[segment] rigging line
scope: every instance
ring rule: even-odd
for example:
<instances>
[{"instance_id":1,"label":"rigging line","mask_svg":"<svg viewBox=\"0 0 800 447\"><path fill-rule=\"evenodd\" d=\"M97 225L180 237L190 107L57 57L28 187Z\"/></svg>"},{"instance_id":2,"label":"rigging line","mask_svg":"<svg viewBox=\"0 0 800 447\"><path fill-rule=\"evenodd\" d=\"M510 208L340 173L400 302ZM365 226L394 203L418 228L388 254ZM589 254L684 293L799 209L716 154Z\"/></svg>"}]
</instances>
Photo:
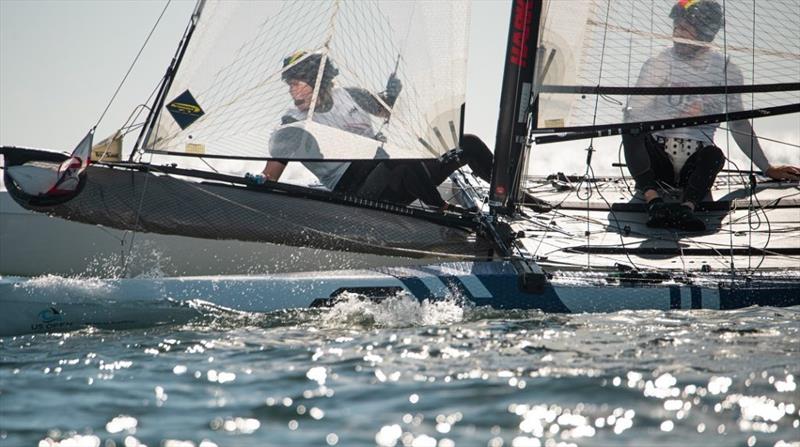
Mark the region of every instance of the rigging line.
<instances>
[{"instance_id":1,"label":"rigging line","mask_svg":"<svg viewBox=\"0 0 800 447\"><path fill-rule=\"evenodd\" d=\"M624 230L623 228L620 228L619 220L617 219L616 212L612 209L611 205L605 197L597 184L594 185L600 197L605 203L608 207L611 215L614 220L617 227L617 232L626 257L634 269L638 270L638 268L630 256L623 236ZM593 168L590 168L593 176L594 178L594 173Z\"/></svg>"},{"instance_id":2,"label":"rigging line","mask_svg":"<svg viewBox=\"0 0 800 447\"><path fill-rule=\"evenodd\" d=\"M161 81L159 80L154 87L144 104L137 105L139 112L134 119L134 121L139 118L139 117L144 110L152 111L146 104L150 103L159 90L160 89ZM134 147L134 152L130 154L131 161L136 152L140 153L139 154L139 160L141 160L141 151L137 151ZM144 122L140 124L139 123L138 127L142 128L147 124Z\"/></svg>"},{"instance_id":3,"label":"rigging line","mask_svg":"<svg viewBox=\"0 0 800 447\"><path fill-rule=\"evenodd\" d=\"M725 20L726 16L727 6L726 0L723 0L722 4L723 16L722 30L723 32L723 83L726 90L728 86L728 71L730 62L728 58L727 47L727 21ZM735 278L734 252L733 241L732 223L729 219L729 223L730 259L730 267L731 275ZM726 156L730 167L730 134L726 132ZM727 116L729 112L729 95L725 91L724 114ZM730 195L732 191L730 182L728 182L728 192Z\"/></svg>"},{"instance_id":4,"label":"rigging line","mask_svg":"<svg viewBox=\"0 0 800 447\"><path fill-rule=\"evenodd\" d=\"M131 254L134 246L134 242L137 231L135 230L127 230L126 233L131 233L130 242L128 246L127 255L123 247L120 260L121 264L120 273L123 277L127 275L127 271L129 266L128 261L131 257ZM142 111L149 109L145 104L141 104L136 107L129 117L128 122L135 121L141 115ZM146 101L149 103L160 87L161 82L159 81L151 92ZM141 201L135 217L137 225L141 210ZM125 236L123 236L121 243L124 248ZM136 126L141 128L146 123L142 123ZM150 157L150 161L152 161L153 156L151 153ZM139 155L139 161L142 157L141 153ZM146 182L145 187L143 191L146 189ZM144 196L144 191L143 193L142 200ZM133 128L131 125L131 131Z\"/></svg>"},{"instance_id":5,"label":"rigging line","mask_svg":"<svg viewBox=\"0 0 800 447\"><path fill-rule=\"evenodd\" d=\"M630 87L631 81L631 66L633 42L633 34L629 33L628 50L629 48L627 65L628 67L626 75L626 86ZM625 184L626 188L631 196L635 195L628 183L622 166L620 166L620 174ZM618 164L622 165L622 153L624 148L621 138L618 150ZM653 3L651 0L651 7L650 11L651 15L651 32L652 32L654 8L653 7ZM634 14L631 14L631 20L629 26L632 30L633 28ZM630 95L626 95L626 103L630 103ZM651 37L650 42L651 52L652 50L652 39Z\"/></svg>"},{"instance_id":6,"label":"rigging line","mask_svg":"<svg viewBox=\"0 0 800 447\"><path fill-rule=\"evenodd\" d=\"M130 231L131 233L130 243L127 256L123 256L121 273L124 277L128 275L129 260L134 246L134 242L138 233L136 229L139 223L150 176L149 175L145 176L142 191L136 211L135 216L134 229ZM158 132L160 121L163 117L161 115L157 117L157 122L154 122L155 128L154 132L151 134L155 142L158 138ZM150 153L148 162L146 164L145 172L149 174L151 165L155 154ZM140 162L144 154L140 154L139 158Z\"/></svg>"},{"instance_id":7,"label":"rigging line","mask_svg":"<svg viewBox=\"0 0 800 447\"><path fill-rule=\"evenodd\" d=\"M755 132L754 125L754 119L750 118L750 125L751 129L750 136L750 151L749 155L750 161L750 173L749 177L751 183L748 188L749 194L749 203L747 216L748 218L748 246L752 247L752 232L753 228L752 223L753 197L755 193L755 177L753 173L753 153L755 142L753 137ZM755 0L753 0L752 35L752 47L755 48L756 16L756 11ZM755 85L755 53L753 51L751 65L751 85ZM748 275L752 268L752 257L748 254ZM754 93L751 93L751 109L754 102Z\"/></svg>"},{"instance_id":8,"label":"rigging line","mask_svg":"<svg viewBox=\"0 0 800 447\"><path fill-rule=\"evenodd\" d=\"M800 144L797 144L775 139L762 136L756 136L753 131L749 134L755 139L768 141L797 148L800 148ZM747 134L744 132L738 131L729 127L720 126L720 129L736 134L743 135ZM750 119L754 122L753 118Z\"/></svg>"},{"instance_id":9,"label":"rigging line","mask_svg":"<svg viewBox=\"0 0 800 447\"><path fill-rule=\"evenodd\" d=\"M765 259L765 251L769 245L772 235L772 226L766 209L762 205L760 200L755 193L755 187L753 187L750 193L751 200L755 199L757 207L755 212L758 213L759 209L764 216L764 220L767 226L767 238L764 247L763 246L761 259L755 268L748 272L748 274L752 274L756 270L762 265ZM749 209L748 216L749 233L752 234L753 228L749 221L750 211ZM737 170L739 169L735 162L728 160L728 162L734 166ZM744 181L745 180L743 174L740 174L744 184L747 185ZM729 218L729 223L733 220ZM752 172L750 175L753 176ZM752 166L752 159L751 164Z\"/></svg>"},{"instance_id":10,"label":"rigging line","mask_svg":"<svg viewBox=\"0 0 800 447\"><path fill-rule=\"evenodd\" d=\"M467 174L462 170L463 167L458 169L454 173L458 173L461 177L451 177L451 179L458 189L461 192L469 196L473 203L481 203L481 211L486 203L484 195L479 192L476 185L467 178ZM478 182L475 178L473 173L473 181ZM451 197L455 196L454 193Z\"/></svg>"},{"instance_id":11,"label":"rigging line","mask_svg":"<svg viewBox=\"0 0 800 447\"><path fill-rule=\"evenodd\" d=\"M673 235L677 234L672 232L673 236L669 238L653 233L643 233L632 230L630 234L654 240L673 243L677 243L679 239ZM583 223L585 218L577 215L573 215L554 211L554 214L565 219L575 221L578 223ZM705 242L692 239L694 243L704 246L720 246L722 245L709 242ZM566 230L560 230L558 232L570 238L575 237ZM599 225L603 225L602 222L594 219L590 219L592 223ZM717 232L729 233L729 231L721 227ZM620 221L624 222L636 223L640 221L624 220ZM538 225L544 227L543 223Z\"/></svg>"},{"instance_id":12,"label":"rigging line","mask_svg":"<svg viewBox=\"0 0 800 447\"><path fill-rule=\"evenodd\" d=\"M654 233L644 233L633 230L631 230L630 235L657 241L672 243L678 243L679 238L674 235L677 233L671 233L673 237L668 238ZM577 223L581 223L585 221L583 217L566 214L560 214L560 216L566 219L576 221ZM609 227L611 226L595 219L590 219L591 223L611 228ZM568 238L574 238L574 236L566 230L558 230L558 232L564 235ZM641 220L618 220L619 222L626 223L641 223ZM544 225L540 224L538 225L542 226Z\"/></svg>"},{"instance_id":13,"label":"rigging line","mask_svg":"<svg viewBox=\"0 0 800 447\"><path fill-rule=\"evenodd\" d=\"M147 108L145 105L141 104L134 108L128 118L118 130L111 137L111 142L117 139L117 135L121 140L126 135L134 131L144 125L143 123L137 124L128 124L135 122L135 121L141 113L142 107ZM97 161L98 162L102 162L105 158L111 145L109 143L103 153Z\"/></svg>"},{"instance_id":14,"label":"rigging line","mask_svg":"<svg viewBox=\"0 0 800 447\"><path fill-rule=\"evenodd\" d=\"M138 233L136 229L139 223L146 193L150 177L150 175L146 176L143 184L142 193L139 199L139 203L136 210L134 224L132 228L135 228L131 232L130 244L128 250L127 256L123 256L121 270L123 277L127 277L128 273L129 262L134 245L135 238ZM152 163L153 154L150 154L150 158L145 172L150 173L150 167L149 163ZM157 130L154 136L157 137Z\"/></svg>"},{"instance_id":15,"label":"rigging line","mask_svg":"<svg viewBox=\"0 0 800 447\"><path fill-rule=\"evenodd\" d=\"M143 126L143 122L138 124L132 124L128 126L124 127L119 130L121 130L123 135L126 135L139 129Z\"/></svg>"},{"instance_id":16,"label":"rigging line","mask_svg":"<svg viewBox=\"0 0 800 447\"><path fill-rule=\"evenodd\" d=\"M654 2L656 0L651 0L650 11L650 28L649 49L648 58L651 58L653 55L654 33L654 18L656 9ZM633 33L630 34L633 35Z\"/></svg>"},{"instance_id":17,"label":"rigging line","mask_svg":"<svg viewBox=\"0 0 800 447\"><path fill-rule=\"evenodd\" d=\"M196 185L189 185L193 188L204 194L208 195L214 198L254 213L263 215L273 220L278 220L283 222L288 225L302 228L310 232L334 239L347 242L366 247L372 247L399 253L423 255L429 255L446 258L451 258L463 260L485 260L485 255L474 256L414 249L395 247L388 247L354 239L309 227L278 216L266 214L261 210L255 208L224 197L211 191L201 188Z\"/></svg>"},{"instance_id":18,"label":"rigging line","mask_svg":"<svg viewBox=\"0 0 800 447\"><path fill-rule=\"evenodd\" d=\"M411 24L413 21L414 16L416 12L416 2L412 2L412 7L407 26L406 34L400 44L394 68L393 74L396 74L399 68L400 61L409 37L411 30ZM382 123L377 132L380 133L388 125L390 120L392 117L393 106L389 107L381 97L368 90L369 92L389 114ZM380 5L376 3L376 7L380 12ZM391 24L389 26L391 29Z\"/></svg>"},{"instance_id":19,"label":"rigging line","mask_svg":"<svg viewBox=\"0 0 800 447\"><path fill-rule=\"evenodd\" d=\"M611 6L611 0L607 0L606 5L606 16L604 22L605 23L599 63L599 69L597 81L597 87L599 88L602 81L605 54L608 30L608 22ZM589 140L589 146L587 150L586 163L586 169L581 183L588 180L590 171L594 180L594 172L591 167L592 157L594 151L593 144L594 136ZM587 183L586 209L587 219L587 226L585 234L587 246L590 244L591 227L588 221L590 214L590 210L589 201L592 195L592 188L591 183ZM596 125L598 107L599 105L600 94L596 94L592 122L592 126ZM587 268L591 271L591 261L590 254L587 252ZM580 198L579 190L578 197Z\"/></svg>"},{"instance_id":20,"label":"rigging line","mask_svg":"<svg viewBox=\"0 0 800 447\"><path fill-rule=\"evenodd\" d=\"M560 214L565 217L566 215L557 211L557 207L564 203L573 193L575 189L571 188L569 193L565 195L563 199L555 205L553 205L551 213L552 213L550 220L548 222L543 235L539 240L539 242L532 256L536 257L538 251L551 228L556 215Z\"/></svg>"},{"instance_id":21,"label":"rigging line","mask_svg":"<svg viewBox=\"0 0 800 447\"><path fill-rule=\"evenodd\" d=\"M171 0L167 0L165 5L138 52L124 76L112 96L105 108L96 122L95 127L97 127L103 119L119 92L129 76L157 27L171 2Z\"/></svg>"},{"instance_id":22,"label":"rigging line","mask_svg":"<svg viewBox=\"0 0 800 447\"><path fill-rule=\"evenodd\" d=\"M315 112L318 104L321 84L322 84L323 76L326 66L329 64L330 46L336 27L336 20L339 13L340 4L340 0L334 0L333 5L333 11L331 14L328 28L329 32L323 45L323 50L313 87L312 95L310 105L306 113L306 121L313 121Z\"/></svg>"},{"instance_id":23,"label":"rigging line","mask_svg":"<svg viewBox=\"0 0 800 447\"><path fill-rule=\"evenodd\" d=\"M623 144L621 140L618 149L618 163L622 180L628 192L632 197L635 196L635 192L631 188L628 182L622 162ZM626 162L627 164L627 159Z\"/></svg>"},{"instance_id":24,"label":"rigging line","mask_svg":"<svg viewBox=\"0 0 800 447\"><path fill-rule=\"evenodd\" d=\"M411 29L411 23L413 23L413 19L415 15L416 11L416 6L417 2L412 2L412 7L407 26L406 34L401 43L398 52L397 61L395 67L395 72L397 71L401 57L405 49L406 44L408 43L408 39L410 35ZM380 9L379 5L378 7L379 11Z\"/></svg>"},{"instance_id":25,"label":"rigging line","mask_svg":"<svg viewBox=\"0 0 800 447\"><path fill-rule=\"evenodd\" d=\"M204 158L202 157L198 158L208 167L209 167L213 172L218 173L220 172Z\"/></svg>"},{"instance_id":26,"label":"rigging line","mask_svg":"<svg viewBox=\"0 0 800 447\"><path fill-rule=\"evenodd\" d=\"M754 191L748 191L751 203L748 207L748 235L749 239L748 246L752 246L752 233L753 229L750 219L752 211L752 199L755 198L757 206L761 211L767 224L768 229L767 236L767 240L764 247L761 251L762 256L756 270L763 264L766 255L765 251L769 244L771 237L771 225L767 213ZM734 178L737 174L744 185L748 185L748 180L744 177L744 173L730 157L730 145L729 136L726 132L726 161L736 169L728 171L734 173ZM731 275L735 277L733 253L733 238L736 233L732 228L734 221L730 216L728 219L728 229L724 230L728 233L730 240L730 251ZM732 208L726 212L726 216L736 211L736 202L732 201ZM748 253L748 266L747 275L752 274L754 270L751 269L750 256ZM732 183L729 179L726 183L728 187L728 195L732 193ZM713 137L704 131L701 131L708 140L713 141ZM752 169L749 176L754 177ZM727 72L727 63L725 70ZM751 160L751 169L752 167L752 158ZM720 228L720 232L724 229Z\"/></svg>"}]
</instances>

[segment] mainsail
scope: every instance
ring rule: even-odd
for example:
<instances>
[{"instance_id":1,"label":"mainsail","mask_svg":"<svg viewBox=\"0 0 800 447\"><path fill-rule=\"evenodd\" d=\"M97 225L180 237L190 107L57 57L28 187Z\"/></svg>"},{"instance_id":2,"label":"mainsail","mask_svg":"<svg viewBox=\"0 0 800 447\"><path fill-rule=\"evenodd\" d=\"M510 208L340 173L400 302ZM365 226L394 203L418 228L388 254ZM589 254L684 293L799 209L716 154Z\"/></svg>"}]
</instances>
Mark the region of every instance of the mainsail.
<instances>
[{"instance_id":1,"label":"mainsail","mask_svg":"<svg viewBox=\"0 0 800 447\"><path fill-rule=\"evenodd\" d=\"M705 38L688 38L675 33L673 8L689 8L698 0L595 0L545 1L516 0L513 7L497 141L490 204L497 210L511 215L519 197L530 143L539 144L696 126L712 142L717 123L800 112L800 8L796 0L759 1L755 0L720 1L715 23L698 23L699 28L709 25L717 32ZM705 47L704 56L693 61L681 61L679 56L670 53L688 48ZM532 71L533 84L519 76ZM521 55L526 64L514 63ZM697 103L712 106L696 108ZM689 64L701 65L684 69Z\"/></svg>"},{"instance_id":2,"label":"mainsail","mask_svg":"<svg viewBox=\"0 0 800 447\"><path fill-rule=\"evenodd\" d=\"M294 157L283 153L274 158L336 160L402 158L407 159L434 158L457 146L461 130L461 110L464 102L469 4L457 1L427 2L385 2L367 1L347 2L335 0L322 2L242 2L210 1L203 3L196 28L144 149L153 152L247 159L271 159L270 139L274 132L288 126L304 129L318 145L318 154ZM314 121L314 110L319 115L320 99L317 95L305 120L282 125L282 119L293 106L282 73L293 65L283 67L284 58L298 51L322 56L324 65L335 66L339 73L333 81L338 88L358 87L386 112L384 117L371 116L371 132L362 135ZM381 101L380 96L392 74L402 81L403 88L394 105ZM176 105L191 116L184 120L174 115Z\"/></svg>"},{"instance_id":3,"label":"mainsail","mask_svg":"<svg viewBox=\"0 0 800 447\"><path fill-rule=\"evenodd\" d=\"M534 133L557 133L557 137L539 137L538 142L624 133L632 129L645 130L725 121L800 111L800 6L796 0L776 0L767 2L755 0L720 1L721 13L718 31L711 41L674 36L674 22L669 13L676 4L674 0L636 1L632 0L576 0L567 2L547 2L541 21L542 35L539 44L538 76L534 88L539 95ZM682 46L703 46L709 48L705 57L694 60L691 64L705 64L702 70L682 71L678 58L666 56ZM701 98L705 104L716 104L709 110L696 110L691 107L692 101ZM654 100L662 106L653 108L635 108L637 104Z\"/></svg>"}]
</instances>

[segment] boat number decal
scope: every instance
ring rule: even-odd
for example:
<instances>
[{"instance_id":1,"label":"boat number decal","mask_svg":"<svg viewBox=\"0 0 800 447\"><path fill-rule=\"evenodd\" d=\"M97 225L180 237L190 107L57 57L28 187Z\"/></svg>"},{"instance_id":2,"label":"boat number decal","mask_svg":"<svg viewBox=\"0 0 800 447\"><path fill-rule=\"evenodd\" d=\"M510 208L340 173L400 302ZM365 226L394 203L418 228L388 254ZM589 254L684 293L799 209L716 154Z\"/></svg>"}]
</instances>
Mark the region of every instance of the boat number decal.
<instances>
[{"instance_id":1,"label":"boat number decal","mask_svg":"<svg viewBox=\"0 0 800 447\"><path fill-rule=\"evenodd\" d=\"M40 320L44 323L50 323L54 322L61 321L63 318L60 312L54 307L51 307L46 309L39 312L38 316Z\"/></svg>"},{"instance_id":2,"label":"boat number decal","mask_svg":"<svg viewBox=\"0 0 800 447\"><path fill-rule=\"evenodd\" d=\"M166 106L167 109L173 118L183 131L198 119L204 115L204 112L190 92L186 90Z\"/></svg>"},{"instance_id":3,"label":"boat number decal","mask_svg":"<svg viewBox=\"0 0 800 447\"><path fill-rule=\"evenodd\" d=\"M48 331L69 330L73 327L73 323L69 322L63 321L63 315L59 310L54 307L49 307L39 312L38 315L39 322L30 325L31 330L37 332Z\"/></svg>"}]
</instances>

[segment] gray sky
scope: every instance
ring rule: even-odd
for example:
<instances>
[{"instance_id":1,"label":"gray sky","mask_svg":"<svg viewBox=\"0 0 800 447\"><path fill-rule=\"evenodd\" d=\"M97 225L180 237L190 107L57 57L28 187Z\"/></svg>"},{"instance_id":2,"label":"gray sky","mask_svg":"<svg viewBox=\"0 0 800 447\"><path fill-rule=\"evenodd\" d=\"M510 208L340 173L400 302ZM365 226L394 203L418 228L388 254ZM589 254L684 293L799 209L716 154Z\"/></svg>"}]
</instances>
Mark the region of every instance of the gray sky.
<instances>
[{"instance_id":1,"label":"gray sky","mask_svg":"<svg viewBox=\"0 0 800 447\"><path fill-rule=\"evenodd\" d=\"M0 144L45 148L69 151L96 122L164 5L162 0L117 1L70 0L0 0ZM484 0L473 3L465 130L483 138L490 147L494 145L503 56L510 5L509 1ZM97 141L109 135L126 120L135 106L144 102L158 83L176 47L194 4L194 0L173 0L162 22L119 96L98 129ZM536 149L530 171L541 173L557 171L578 172L584 169L573 160L583 160L584 141L557 147L547 145ZM796 144L800 144L800 115L756 120L756 133ZM602 152L594 159L597 173L614 173L610 163L616 160L618 140L607 138L594 143ZM800 163L800 149L764 142L772 161ZM563 147L575 152L575 156L564 157ZM718 132L718 140L725 141L724 132Z\"/></svg>"}]
</instances>

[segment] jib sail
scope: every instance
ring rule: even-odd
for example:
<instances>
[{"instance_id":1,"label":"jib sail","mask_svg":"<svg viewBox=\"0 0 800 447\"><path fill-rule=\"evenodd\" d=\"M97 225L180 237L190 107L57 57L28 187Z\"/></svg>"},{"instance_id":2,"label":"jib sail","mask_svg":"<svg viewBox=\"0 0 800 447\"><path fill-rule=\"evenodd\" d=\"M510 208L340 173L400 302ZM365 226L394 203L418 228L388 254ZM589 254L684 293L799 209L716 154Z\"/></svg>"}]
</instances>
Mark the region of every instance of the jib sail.
<instances>
[{"instance_id":1,"label":"jib sail","mask_svg":"<svg viewBox=\"0 0 800 447\"><path fill-rule=\"evenodd\" d=\"M416 159L434 158L457 146L461 130L461 109L464 102L469 5L462 2L331 2L243 2L207 1L198 23L144 150L153 152L249 159L326 160L382 159L391 158ZM298 79L312 86L313 93L305 100L290 92L289 81ZM306 148L286 152L286 146Z\"/></svg>"}]
</instances>

